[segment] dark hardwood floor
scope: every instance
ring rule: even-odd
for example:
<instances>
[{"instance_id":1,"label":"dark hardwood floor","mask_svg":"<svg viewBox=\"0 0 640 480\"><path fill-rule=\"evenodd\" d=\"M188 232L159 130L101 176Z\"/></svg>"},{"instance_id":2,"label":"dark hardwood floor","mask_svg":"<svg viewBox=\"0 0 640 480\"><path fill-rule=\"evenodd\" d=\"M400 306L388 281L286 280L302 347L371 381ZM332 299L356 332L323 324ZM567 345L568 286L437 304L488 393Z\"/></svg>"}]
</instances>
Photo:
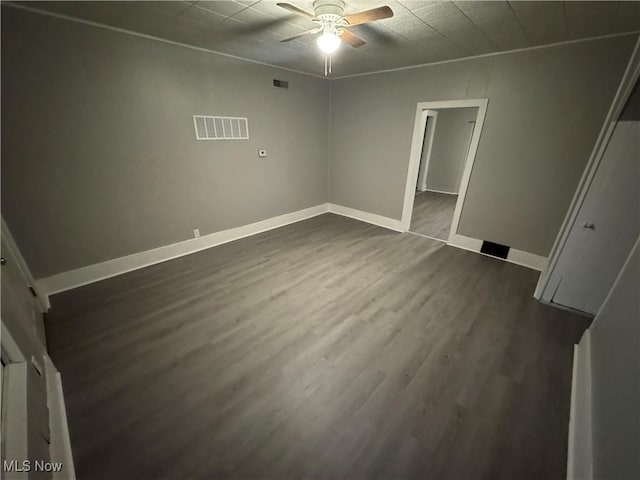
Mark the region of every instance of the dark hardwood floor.
<instances>
[{"instance_id":1,"label":"dark hardwood floor","mask_svg":"<svg viewBox=\"0 0 640 480\"><path fill-rule=\"evenodd\" d=\"M350 219L328 214L54 296L46 327L51 355L62 375L78 479L261 479L463 479L564 479L565 473L573 346L590 321L536 302L532 297L538 274L528 269L457 249L419 236L395 233Z\"/></svg>"},{"instance_id":2,"label":"dark hardwood floor","mask_svg":"<svg viewBox=\"0 0 640 480\"><path fill-rule=\"evenodd\" d=\"M419 234L446 241L448 239L453 218L455 207L458 197L457 195L447 194L429 191L426 191L417 193L414 199L414 203L411 220L410 231Z\"/></svg>"}]
</instances>

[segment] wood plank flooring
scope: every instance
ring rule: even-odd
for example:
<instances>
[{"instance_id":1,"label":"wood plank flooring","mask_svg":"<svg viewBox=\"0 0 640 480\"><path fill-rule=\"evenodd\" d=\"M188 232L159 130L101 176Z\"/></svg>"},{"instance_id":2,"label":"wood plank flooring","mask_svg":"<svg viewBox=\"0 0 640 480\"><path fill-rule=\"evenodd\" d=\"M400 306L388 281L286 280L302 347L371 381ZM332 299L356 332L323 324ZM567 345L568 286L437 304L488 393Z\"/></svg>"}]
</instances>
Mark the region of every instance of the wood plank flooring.
<instances>
[{"instance_id":1,"label":"wood plank flooring","mask_svg":"<svg viewBox=\"0 0 640 480\"><path fill-rule=\"evenodd\" d=\"M565 478L573 345L588 325L588 320L538 303L531 297L538 273L414 235L401 234L327 213L308 220L54 296L52 312L47 319L47 335L52 358L62 373L78 479L376 479Z\"/></svg>"},{"instance_id":2,"label":"wood plank flooring","mask_svg":"<svg viewBox=\"0 0 640 480\"><path fill-rule=\"evenodd\" d=\"M416 233L438 239L444 240L448 239L456 203L459 196L428 191L417 193L415 197L411 221L410 231Z\"/></svg>"}]
</instances>

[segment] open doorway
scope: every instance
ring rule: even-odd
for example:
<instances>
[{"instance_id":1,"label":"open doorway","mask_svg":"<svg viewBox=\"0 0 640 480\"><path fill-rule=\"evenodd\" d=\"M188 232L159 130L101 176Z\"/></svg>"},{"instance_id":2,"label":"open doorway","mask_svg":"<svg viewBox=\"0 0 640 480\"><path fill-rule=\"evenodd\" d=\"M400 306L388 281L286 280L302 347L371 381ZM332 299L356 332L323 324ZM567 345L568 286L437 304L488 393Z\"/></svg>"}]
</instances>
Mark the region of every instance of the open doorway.
<instances>
[{"instance_id":1,"label":"open doorway","mask_svg":"<svg viewBox=\"0 0 640 480\"><path fill-rule=\"evenodd\" d=\"M420 102L416 114L402 220L404 230L434 239L447 242L457 234L457 228L487 107L487 99Z\"/></svg>"},{"instance_id":2,"label":"open doorway","mask_svg":"<svg viewBox=\"0 0 640 480\"><path fill-rule=\"evenodd\" d=\"M426 124L410 226L408 231L443 241L448 240L463 173L478 112L478 107L452 108L426 111Z\"/></svg>"}]
</instances>

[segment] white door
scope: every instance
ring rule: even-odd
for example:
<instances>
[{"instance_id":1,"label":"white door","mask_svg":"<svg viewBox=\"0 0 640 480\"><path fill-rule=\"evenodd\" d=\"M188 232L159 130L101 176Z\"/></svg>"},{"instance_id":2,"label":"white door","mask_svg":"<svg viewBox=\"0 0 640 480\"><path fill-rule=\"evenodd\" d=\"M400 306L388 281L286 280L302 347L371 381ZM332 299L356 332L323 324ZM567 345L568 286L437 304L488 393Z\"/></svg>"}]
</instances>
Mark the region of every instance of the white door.
<instances>
[{"instance_id":1,"label":"white door","mask_svg":"<svg viewBox=\"0 0 640 480\"><path fill-rule=\"evenodd\" d=\"M557 267L561 275L558 287L551 302L596 315L640 232L640 122L622 121L618 122L569 236Z\"/></svg>"}]
</instances>

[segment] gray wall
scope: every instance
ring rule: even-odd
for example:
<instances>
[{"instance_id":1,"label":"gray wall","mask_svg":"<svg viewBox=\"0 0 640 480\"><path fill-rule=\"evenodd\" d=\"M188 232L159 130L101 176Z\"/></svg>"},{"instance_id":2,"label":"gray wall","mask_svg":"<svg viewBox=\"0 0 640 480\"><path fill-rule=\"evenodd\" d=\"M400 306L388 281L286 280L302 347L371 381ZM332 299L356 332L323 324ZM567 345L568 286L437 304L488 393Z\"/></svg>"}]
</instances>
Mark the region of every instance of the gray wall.
<instances>
[{"instance_id":1,"label":"gray wall","mask_svg":"<svg viewBox=\"0 0 640 480\"><path fill-rule=\"evenodd\" d=\"M640 303L638 296L640 285L640 253L637 241L628 261L603 308L591 327L592 407L593 465L594 479L623 479L640 478Z\"/></svg>"},{"instance_id":2,"label":"gray wall","mask_svg":"<svg viewBox=\"0 0 640 480\"><path fill-rule=\"evenodd\" d=\"M369 212L400 219L415 110L418 101L489 97L488 112L459 229L462 234L493 241L541 255L548 254L624 68L635 37L629 36L332 81L298 74L31 13L2 6L2 212L36 278L192 238L194 227L204 235L330 201ZM191 114L245 115L249 117L250 141L195 141ZM288 91L271 87L273 77L290 81ZM257 159L260 147L268 150L268 159Z\"/></svg>"},{"instance_id":3,"label":"gray wall","mask_svg":"<svg viewBox=\"0 0 640 480\"><path fill-rule=\"evenodd\" d=\"M332 82L332 106L330 172L330 202L396 219L401 218L415 111L417 102L471 98L489 98L488 110L459 227L459 233L472 237L493 241L539 255L548 255L628 61L636 36L632 35L548 48L343 79Z\"/></svg>"},{"instance_id":4,"label":"gray wall","mask_svg":"<svg viewBox=\"0 0 640 480\"><path fill-rule=\"evenodd\" d=\"M18 10L2 6L2 213L36 278L192 238L195 227L204 235L327 202L327 161L329 86L325 80ZM250 141L195 141L192 114L246 116L249 120ZM272 78L289 80L289 90L273 88ZM269 158L257 159L257 149L266 148Z\"/></svg>"},{"instance_id":5,"label":"gray wall","mask_svg":"<svg viewBox=\"0 0 640 480\"><path fill-rule=\"evenodd\" d=\"M470 122L475 121L478 113L478 108L454 108L438 110L431 154L426 179L427 189L453 193L459 192L461 178L466 158L472 130Z\"/></svg>"}]
</instances>

